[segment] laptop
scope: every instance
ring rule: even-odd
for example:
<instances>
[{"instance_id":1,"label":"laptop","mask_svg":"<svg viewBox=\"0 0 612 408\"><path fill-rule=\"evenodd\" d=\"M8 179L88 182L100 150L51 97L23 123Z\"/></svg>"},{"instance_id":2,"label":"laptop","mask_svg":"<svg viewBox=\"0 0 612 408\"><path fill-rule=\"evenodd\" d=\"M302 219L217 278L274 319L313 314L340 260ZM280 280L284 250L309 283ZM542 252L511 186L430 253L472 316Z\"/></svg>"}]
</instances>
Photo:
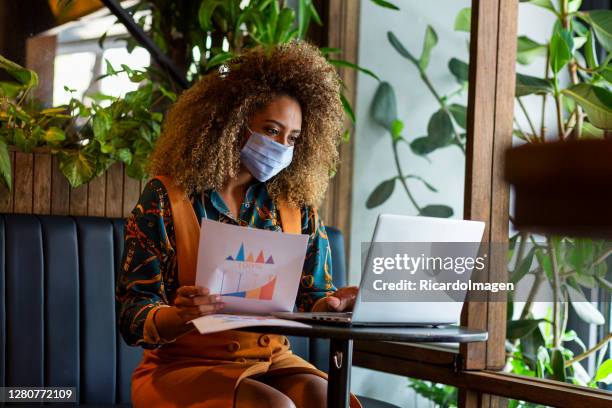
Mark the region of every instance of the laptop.
<instances>
[{"instance_id":1,"label":"laptop","mask_svg":"<svg viewBox=\"0 0 612 408\"><path fill-rule=\"evenodd\" d=\"M364 286L372 282L374 271L367 268L374 254L374 245L370 244L365 260L358 294L352 312L279 312L271 313L276 317L293 320L361 326L438 326L458 323L465 298L465 293L458 301L456 292L446 298L444 292L433 301L370 301L364 300ZM467 247L470 253L465 253L465 248L463 255L476 257L486 223L478 221L459 220L428 217L381 214L377 220L372 239L372 243L420 243L426 247L426 243L473 243ZM413 278L428 278L425 271L417 270ZM462 280L469 280L473 269L465 270L462 274ZM437 245L430 245L430 256L435 250Z\"/></svg>"}]
</instances>

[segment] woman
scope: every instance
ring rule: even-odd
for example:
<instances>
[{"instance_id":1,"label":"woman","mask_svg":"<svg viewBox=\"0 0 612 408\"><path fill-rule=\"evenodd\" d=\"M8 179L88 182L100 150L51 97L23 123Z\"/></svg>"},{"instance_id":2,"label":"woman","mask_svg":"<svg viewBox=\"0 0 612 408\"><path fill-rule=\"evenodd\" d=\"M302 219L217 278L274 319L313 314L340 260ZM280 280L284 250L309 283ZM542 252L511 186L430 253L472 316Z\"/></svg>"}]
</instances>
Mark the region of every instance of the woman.
<instances>
[{"instance_id":1,"label":"woman","mask_svg":"<svg viewBox=\"0 0 612 408\"><path fill-rule=\"evenodd\" d=\"M199 223L202 218L253 228L308 234L309 242L296 304L299 311L347 311L353 308L357 287L336 289L332 283L330 250L324 227L315 210L323 195L338 158L337 147L342 129L343 110L339 97L340 81L334 69L313 45L298 41L268 49L254 48L228 64L229 72L208 74L182 95L169 112L150 164L150 174L159 175L147 184L127 223L123 267L117 283L117 298L121 305L119 326L126 343L145 347L144 358L132 376L132 399L135 407L325 407L327 375L291 352L288 339L281 335L264 335L254 332L230 331L201 336L189 321L199 316L223 311L222 299L205 288L194 286ZM351 395L351 407L361 407L356 398Z\"/></svg>"}]
</instances>

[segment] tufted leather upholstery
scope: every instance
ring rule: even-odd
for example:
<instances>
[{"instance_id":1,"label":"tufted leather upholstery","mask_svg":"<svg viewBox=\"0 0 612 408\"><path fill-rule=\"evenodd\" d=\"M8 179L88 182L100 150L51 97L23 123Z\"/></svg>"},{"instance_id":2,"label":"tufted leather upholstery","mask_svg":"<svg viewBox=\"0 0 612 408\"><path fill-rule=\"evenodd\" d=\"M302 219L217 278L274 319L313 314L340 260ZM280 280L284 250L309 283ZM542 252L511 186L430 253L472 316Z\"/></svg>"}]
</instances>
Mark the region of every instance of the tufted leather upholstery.
<instances>
[{"instance_id":1,"label":"tufted leather upholstery","mask_svg":"<svg viewBox=\"0 0 612 408\"><path fill-rule=\"evenodd\" d=\"M131 373L142 357L142 349L125 345L118 332L114 294L115 278L121 258L123 238L123 220L85 217L18 215L0 215L0 357L0 386L77 386L78 400L83 404L129 404ZM292 347L295 353L321 367L327 367L327 341L291 337ZM345 283L344 251L342 235L338 230L327 228L332 248L334 283L339 287Z\"/></svg>"}]
</instances>

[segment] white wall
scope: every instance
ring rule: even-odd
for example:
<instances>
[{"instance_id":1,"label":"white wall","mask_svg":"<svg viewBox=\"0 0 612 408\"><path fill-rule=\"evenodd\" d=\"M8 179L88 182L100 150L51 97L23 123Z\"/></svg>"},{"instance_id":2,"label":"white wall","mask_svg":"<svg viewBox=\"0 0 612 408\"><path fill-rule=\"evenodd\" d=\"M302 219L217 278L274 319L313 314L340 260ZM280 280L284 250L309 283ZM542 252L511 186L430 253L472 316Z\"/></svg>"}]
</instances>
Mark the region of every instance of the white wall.
<instances>
[{"instance_id":1,"label":"white wall","mask_svg":"<svg viewBox=\"0 0 612 408\"><path fill-rule=\"evenodd\" d=\"M408 50L419 58L425 30L428 24L432 25L438 34L439 42L432 54L428 74L439 93L445 94L456 89L458 85L446 66L452 56L468 61L467 33L458 33L453 30L455 16L460 9L469 5L469 1L441 0L426 2L396 1L402 11L394 11L382 8L368 0L362 2L360 29L359 64L373 71L384 81L391 83L395 90L398 104L398 115L405 125L403 136L410 141L426 134L427 124L430 117L439 107L435 99L421 80L415 67L395 51L387 41L387 30L393 31ZM380 182L397 174L393 159L390 137L386 131L371 120L369 113L371 102L378 85L376 80L360 73L358 78L354 167L351 247L349 280L353 284L358 284L360 276L360 244L370 240L378 213L417 214L403 189L397 183L394 193L386 203L371 210L366 209L365 203L370 193ZM460 149L454 146L436 151L430 155L431 162L413 154L406 145L401 145L400 152L404 173L421 175L438 189L438 193L431 192L417 181L408 181L420 205L439 203L451 206L456 216L461 217L463 211L464 157Z\"/></svg>"},{"instance_id":2,"label":"white wall","mask_svg":"<svg viewBox=\"0 0 612 408\"><path fill-rule=\"evenodd\" d=\"M468 0L438 0L426 2L395 0L401 11L393 11L376 6L371 0L361 1L359 65L372 70L384 81L390 82L396 90L399 117L406 124L402 135L409 140L425 135L429 117L440 107L421 80L415 67L396 52L387 41L387 31L393 31L407 49L419 58L425 30L428 24L432 25L438 34L439 41L432 54L428 73L436 89L443 95L457 88L457 83L446 67L452 56L468 62L468 33L454 32L454 19L459 10L470 5ZM359 72L357 88L355 147L352 205L352 228L349 273L350 284L358 285L361 274L361 242L369 242L378 213L391 213L413 215L417 213L404 192L398 184L392 196L384 205L371 210L364 208L367 197L380 182L396 175L390 138L386 131L374 123L369 116L370 105L379 82ZM430 155L431 162L413 154L406 146L401 146L402 165L405 173L420 175L437 187L439 193L432 193L417 182L410 184L419 204L445 204L452 207L456 218L461 218L463 214L464 156L456 146L439 150ZM409 387L407 378L355 367L352 371L352 391L358 394L378 398L403 407L431 407L431 403L415 397ZM551 15L535 6L522 5L519 14L519 32L537 41L543 41L548 38L552 23ZM540 76L544 69L543 59L528 67L518 67L518 72ZM528 111L539 112L539 97L525 100ZM554 130L554 121L549 113L549 129ZM526 129L525 120L519 116L519 122ZM467 95L457 101L465 104Z\"/></svg>"}]
</instances>

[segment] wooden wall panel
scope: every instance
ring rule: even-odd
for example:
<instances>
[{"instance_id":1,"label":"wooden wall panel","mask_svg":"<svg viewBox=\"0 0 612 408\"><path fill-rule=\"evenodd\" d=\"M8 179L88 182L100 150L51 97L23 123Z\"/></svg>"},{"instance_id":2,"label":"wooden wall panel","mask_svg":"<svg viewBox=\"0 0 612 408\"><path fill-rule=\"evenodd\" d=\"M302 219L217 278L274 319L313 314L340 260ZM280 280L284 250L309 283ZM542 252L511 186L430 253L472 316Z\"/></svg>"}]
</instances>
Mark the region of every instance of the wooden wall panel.
<instances>
[{"instance_id":1,"label":"wooden wall panel","mask_svg":"<svg viewBox=\"0 0 612 408\"><path fill-rule=\"evenodd\" d=\"M79 216L87 216L88 190L88 185L82 185L76 188L70 188L70 215Z\"/></svg>"},{"instance_id":2,"label":"wooden wall panel","mask_svg":"<svg viewBox=\"0 0 612 408\"><path fill-rule=\"evenodd\" d=\"M22 213L26 214L90 216L118 218L128 216L140 195L141 181L126 177L123 165L118 163L111 166L106 173L87 184L72 189L60 170L58 159L45 150L40 149L33 153L23 153L10 149L9 154L13 168L13 192L9 192L7 188L0 184L0 213Z\"/></svg>"},{"instance_id":3,"label":"wooden wall panel","mask_svg":"<svg viewBox=\"0 0 612 408\"><path fill-rule=\"evenodd\" d=\"M34 170L33 193L33 213L46 215L51 213L51 180L50 175L52 172L52 156L48 154L41 154L39 153L34 155Z\"/></svg>"},{"instance_id":4,"label":"wooden wall panel","mask_svg":"<svg viewBox=\"0 0 612 408\"><path fill-rule=\"evenodd\" d=\"M105 216L106 192L107 174L103 174L101 177L96 178L89 182L89 187L87 202L87 212L89 216L98 216L102 217Z\"/></svg>"},{"instance_id":5,"label":"wooden wall panel","mask_svg":"<svg viewBox=\"0 0 612 408\"><path fill-rule=\"evenodd\" d=\"M57 157L53 157L52 172L50 177L52 186L51 195L51 213L54 215L68 215L70 212L70 188L69 183L59 169L59 161Z\"/></svg>"},{"instance_id":6,"label":"wooden wall panel","mask_svg":"<svg viewBox=\"0 0 612 408\"><path fill-rule=\"evenodd\" d=\"M15 157L15 162L13 174L14 207L13 211L16 213L31 213L33 208L33 181L34 159L34 155L20 152L16 152Z\"/></svg>"},{"instance_id":7,"label":"wooden wall panel","mask_svg":"<svg viewBox=\"0 0 612 408\"><path fill-rule=\"evenodd\" d=\"M123 167L120 163L115 163L108 169L107 173L106 196L106 215L109 217L121 217L123 213Z\"/></svg>"},{"instance_id":8,"label":"wooden wall panel","mask_svg":"<svg viewBox=\"0 0 612 408\"><path fill-rule=\"evenodd\" d=\"M124 174L123 183L123 213L127 216L132 210L135 206L139 198L141 190L146 183L133 179Z\"/></svg>"}]
</instances>

